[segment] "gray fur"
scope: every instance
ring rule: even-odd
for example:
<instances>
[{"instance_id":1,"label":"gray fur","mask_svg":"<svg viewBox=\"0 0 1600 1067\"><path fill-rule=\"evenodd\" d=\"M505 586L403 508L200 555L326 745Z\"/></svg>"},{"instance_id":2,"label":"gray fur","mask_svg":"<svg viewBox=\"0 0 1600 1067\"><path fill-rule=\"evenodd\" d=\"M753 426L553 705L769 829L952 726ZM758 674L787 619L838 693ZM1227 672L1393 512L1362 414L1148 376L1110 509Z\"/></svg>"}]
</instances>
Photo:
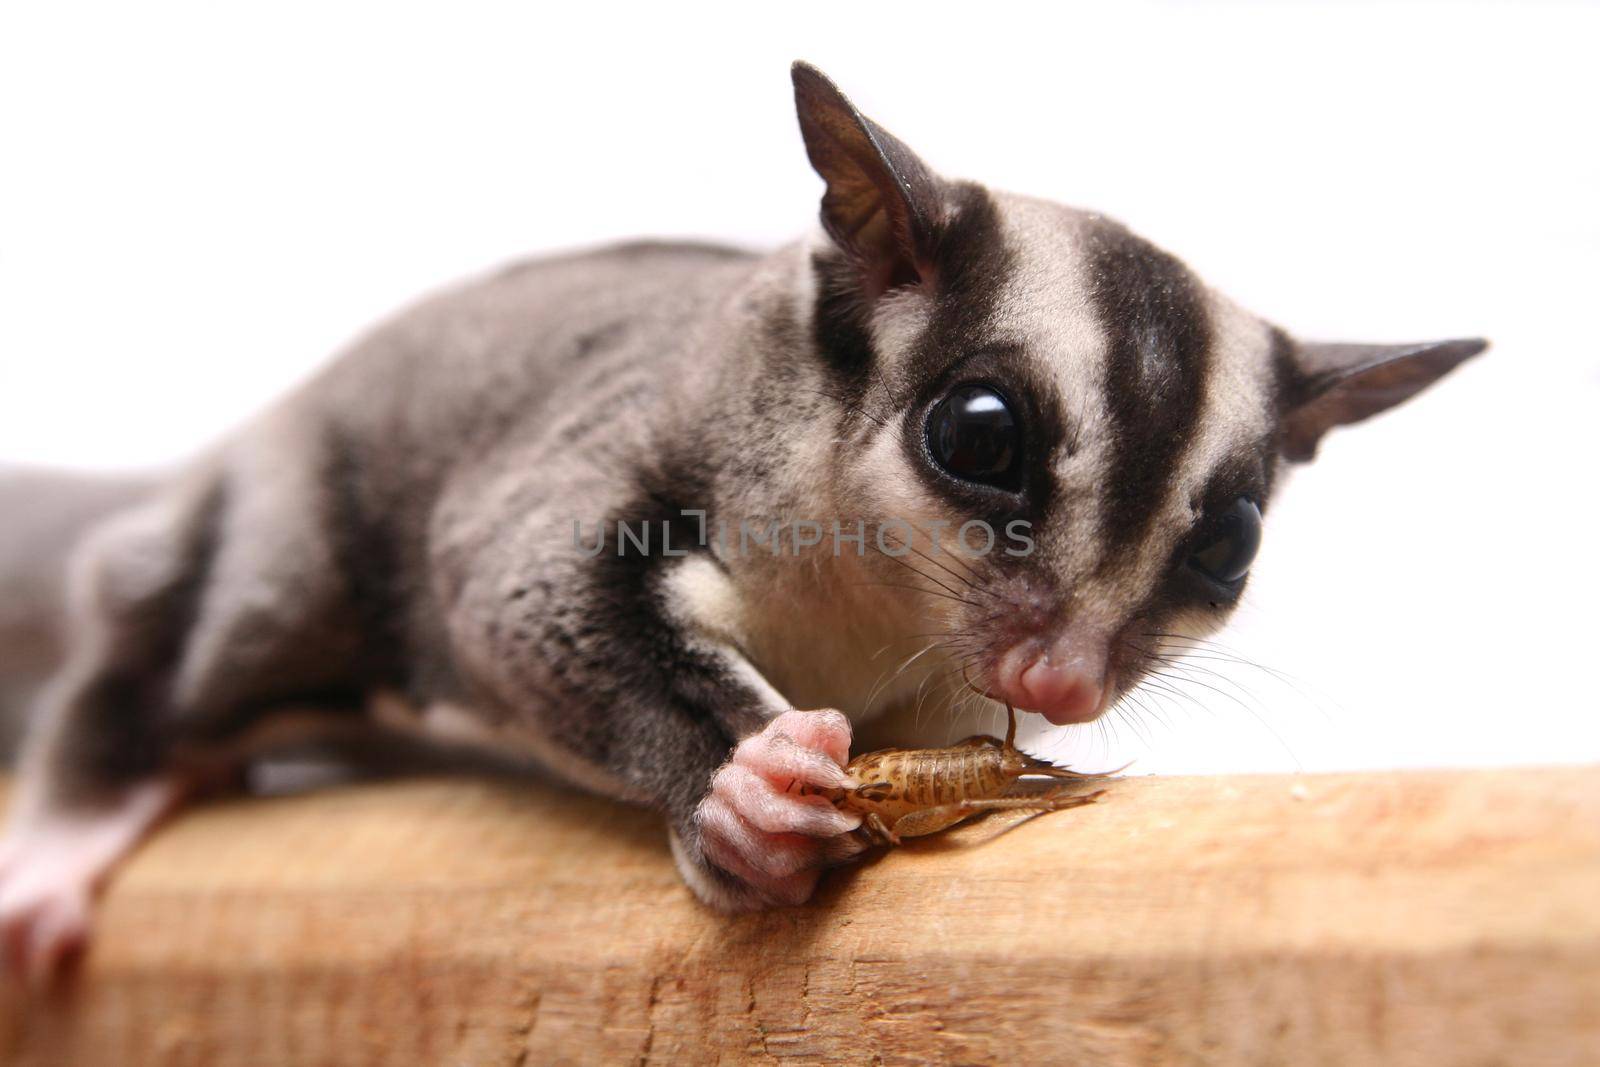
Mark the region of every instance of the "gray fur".
<instances>
[{"instance_id":1,"label":"gray fur","mask_svg":"<svg viewBox=\"0 0 1600 1067\"><path fill-rule=\"evenodd\" d=\"M12 752L22 732L26 710L49 675L60 667L66 642L65 595L69 554L84 529L113 511L126 507L154 486L153 478L83 476L42 469L0 468L0 560L11 565L0 573L0 709L0 756Z\"/></svg>"},{"instance_id":2,"label":"gray fur","mask_svg":"<svg viewBox=\"0 0 1600 1067\"><path fill-rule=\"evenodd\" d=\"M692 884L709 899L732 899L740 887L698 855L695 808L733 744L787 707L837 707L858 720L915 698L973 662L978 678L1007 646L1064 628L1109 649L1108 676L1125 692L1145 668L1132 636L1150 629L1212 630L1232 605L1175 593L1171 561L1204 518L1210 493L1270 495L1282 429L1314 392L1316 415L1294 422L1297 455L1346 414L1327 398L1340 386L1323 366L1312 391L1283 335L1204 287L1180 265L1099 216L941 180L807 67L796 70L808 147L830 184L823 231L768 255L686 244L638 244L528 262L446 291L400 314L198 462L92 528L74 548L69 660L39 708L26 771L53 806L112 805L131 784L242 758L263 722L309 709L332 730L373 723L520 752L566 780L661 809ZM919 457L921 414L940 375L976 352L1036 397L1056 435L1039 444L1038 553L1025 560L960 560L910 576L882 554L780 558L707 549L679 557L585 557L572 546L573 523L664 521L685 544L690 508L721 518L897 516L958 526L973 514ZM873 651L934 630L962 633L886 683ZM1192 331L1194 383L1171 390L1164 336ZM1164 414L1151 405L1183 405L1183 436L1140 432ZM1170 314L1180 288L1189 322L1121 317L1120 306ZM1110 242L1129 269L1108 274L1096 257ZM1172 291L1107 291L1144 277ZM1157 467L1138 458L1171 439Z\"/></svg>"}]
</instances>

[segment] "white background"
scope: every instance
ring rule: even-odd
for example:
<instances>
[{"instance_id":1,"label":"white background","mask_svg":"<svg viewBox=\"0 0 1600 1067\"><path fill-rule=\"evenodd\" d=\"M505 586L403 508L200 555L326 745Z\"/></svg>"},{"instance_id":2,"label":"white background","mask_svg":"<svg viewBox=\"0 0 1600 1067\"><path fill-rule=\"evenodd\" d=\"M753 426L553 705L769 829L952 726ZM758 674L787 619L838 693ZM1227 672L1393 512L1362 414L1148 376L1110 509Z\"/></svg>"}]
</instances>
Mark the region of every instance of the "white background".
<instances>
[{"instance_id":1,"label":"white background","mask_svg":"<svg viewBox=\"0 0 1600 1067\"><path fill-rule=\"evenodd\" d=\"M382 314L425 289L522 253L631 235L700 235L764 247L809 225L818 195L792 120L787 62L815 60L868 110L946 173L1105 210L1172 249L1233 296L1304 336L1375 341L1487 334L1493 352L1402 411L1335 437L1278 501L1248 600L1224 643L1290 677L1238 670L1239 702L1194 686L1200 706L1136 724L1066 736L1053 751L1090 760L1133 758L1147 771L1283 770L1600 759L1600 710L1589 666L1597 652L1594 469L1600 400L1600 153L1596 7L1443 5L1010 7L990 2L953 7L796 4L777 16L752 3L692 15L665 4L626 14L602 4L583 17L513 6L111 4L10 5L0 19L0 460L127 468L175 461L233 425Z\"/></svg>"}]
</instances>

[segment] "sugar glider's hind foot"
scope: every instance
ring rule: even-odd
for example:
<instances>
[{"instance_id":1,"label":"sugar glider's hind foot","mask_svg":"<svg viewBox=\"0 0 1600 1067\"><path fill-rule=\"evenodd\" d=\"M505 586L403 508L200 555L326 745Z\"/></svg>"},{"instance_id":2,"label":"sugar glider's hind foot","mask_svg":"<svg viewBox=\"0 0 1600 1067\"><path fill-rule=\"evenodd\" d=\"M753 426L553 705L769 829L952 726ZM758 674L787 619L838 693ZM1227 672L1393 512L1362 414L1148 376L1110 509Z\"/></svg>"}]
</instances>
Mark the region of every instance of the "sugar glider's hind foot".
<instances>
[{"instance_id":1,"label":"sugar glider's hind foot","mask_svg":"<svg viewBox=\"0 0 1600 1067\"><path fill-rule=\"evenodd\" d=\"M37 987L50 985L71 971L87 946L92 908L92 891L79 880L38 874L35 870L9 871L0 872L0 957L6 979Z\"/></svg>"},{"instance_id":2,"label":"sugar glider's hind foot","mask_svg":"<svg viewBox=\"0 0 1600 1067\"><path fill-rule=\"evenodd\" d=\"M65 975L88 945L95 896L110 872L181 799L183 790L172 781L143 782L91 807L66 809L24 802L13 818L0 847L0 970L9 981L23 981L35 987L49 985Z\"/></svg>"}]
</instances>

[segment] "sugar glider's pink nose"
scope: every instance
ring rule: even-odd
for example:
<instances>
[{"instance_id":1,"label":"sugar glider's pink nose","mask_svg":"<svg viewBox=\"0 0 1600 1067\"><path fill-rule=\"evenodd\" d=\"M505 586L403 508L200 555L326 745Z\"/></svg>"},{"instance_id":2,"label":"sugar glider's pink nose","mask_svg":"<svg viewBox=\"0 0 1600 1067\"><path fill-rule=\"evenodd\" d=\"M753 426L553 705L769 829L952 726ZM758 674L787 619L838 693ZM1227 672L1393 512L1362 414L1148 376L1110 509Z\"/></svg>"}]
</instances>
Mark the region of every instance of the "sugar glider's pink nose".
<instances>
[{"instance_id":1,"label":"sugar glider's pink nose","mask_svg":"<svg viewBox=\"0 0 1600 1067\"><path fill-rule=\"evenodd\" d=\"M1104 696L1105 653L1098 642L1091 639L1059 638L1044 650L1031 642L1015 647L1002 657L994 677L993 695L1009 702L1019 709L1040 713L1055 725L1092 721L1101 713Z\"/></svg>"},{"instance_id":2,"label":"sugar glider's pink nose","mask_svg":"<svg viewBox=\"0 0 1600 1067\"><path fill-rule=\"evenodd\" d=\"M1095 718L1100 709L1102 694L1100 680L1092 677L1078 665L1058 665L1041 658L1025 669L1019 679L1021 705L1029 710L1041 713L1052 723L1058 725L1087 722Z\"/></svg>"}]
</instances>

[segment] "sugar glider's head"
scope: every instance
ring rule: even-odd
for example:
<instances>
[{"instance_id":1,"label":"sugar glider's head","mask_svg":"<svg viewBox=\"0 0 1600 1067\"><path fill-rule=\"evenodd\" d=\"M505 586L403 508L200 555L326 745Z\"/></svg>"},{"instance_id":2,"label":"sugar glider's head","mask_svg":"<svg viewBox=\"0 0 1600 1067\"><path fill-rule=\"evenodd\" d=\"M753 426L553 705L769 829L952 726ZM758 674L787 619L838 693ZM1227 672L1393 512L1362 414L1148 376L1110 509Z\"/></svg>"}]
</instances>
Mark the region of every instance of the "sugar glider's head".
<instances>
[{"instance_id":1,"label":"sugar glider's head","mask_svg":"<svg viewBox=\"0 0 1600 1067\"><path fill-rule=\"evenodd\" d=\"M940 178L906 146L861 114L819 71L796 63L793 73L800 123L811 163L826 182L821 215L827 237L815 249L814 339L837 408L836 495L848 513L875 516L892 551L869 554L870 567L926 592L919 607L971 687L1060 723L1092 720L1145 675L1161 635L1203 635L1221 625L1237 603L1262 536L1262 518L1284 462L1310 460L1325 431L1366 418L1410 397L1486 346L1479 339L1393 346L1311 344L1296 341L1202 284L1182 263L1103 216Z\"/></svg>"}]
</instances>

